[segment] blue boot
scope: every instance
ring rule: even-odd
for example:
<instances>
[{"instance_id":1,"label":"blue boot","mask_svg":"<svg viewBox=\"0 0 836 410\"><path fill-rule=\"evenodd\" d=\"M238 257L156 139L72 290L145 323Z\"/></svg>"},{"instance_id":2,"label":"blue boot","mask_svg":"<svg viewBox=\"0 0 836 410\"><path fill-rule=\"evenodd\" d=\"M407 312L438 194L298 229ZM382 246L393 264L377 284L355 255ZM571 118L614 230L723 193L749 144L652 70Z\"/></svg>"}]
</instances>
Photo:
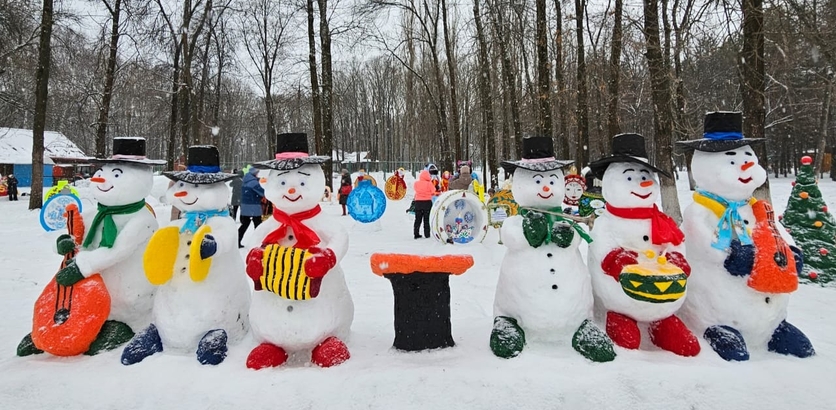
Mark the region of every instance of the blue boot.
<instances>
[{"instance_id":1,"label":"blue boot","mask_svg":"<svg viewBox=\"0 0 836 410\"><path fill-rule=\"evenodd\" d=\"M137 334L125 347L122 353L121 359L122 365L131 365L137 363L154 354L163 351L162 343L157 329L155 325L151 324L148 328Z\"/></svg>"},{"instance_id":2,"label":"blue boot","mask_svg":"<svg viewBox=\"0 0 836 410\"><path fill-rule=\"evenodd\" d=\"M710 344L713 350L722 358L727 361L745 361L749 359L749 353L745 342L740 332L732 327L724 325L717 325L707 328L703 336Z\"/></svg>"},{"instance_id":3,"label":"blue boot","mask_svg":"<svg viewBox=\"0 0 836 410\"><path fill-rule=\"evenodd\" d=\"M768 344L768 350L772 352L804 358L814 355L815 351L809 339L797 328L784 320L779 325L774 332Z\"/></svg>"},{"instance_id":4,"label":"blue boot","mask_svg":"<svg viewBox=\"0 0 836 410\"><path fill-rule=\"evenodd\" d=\"M228 338L225 330L219 329L209 331L205 334L199 343L196 353L198 361L202 364L216 365L221 363L225 358L227 354L227 342Z\"/></svg>"}]
</instances>

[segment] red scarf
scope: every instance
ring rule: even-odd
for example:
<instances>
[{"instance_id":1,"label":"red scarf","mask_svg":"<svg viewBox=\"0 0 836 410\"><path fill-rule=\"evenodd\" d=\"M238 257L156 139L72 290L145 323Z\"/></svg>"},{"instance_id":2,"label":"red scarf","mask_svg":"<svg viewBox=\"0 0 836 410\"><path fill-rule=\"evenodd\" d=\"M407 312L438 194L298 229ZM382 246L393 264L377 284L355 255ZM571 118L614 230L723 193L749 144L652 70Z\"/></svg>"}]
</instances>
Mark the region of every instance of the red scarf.
<instances>
[{"instance_id":1,"label":"red scarf","mask_svg":"<svg viewBox=\"0 0 836 410\"><path fill-rule=\"evenodd\" d=\"M315 216L321 212L321 206L317 205L309 210L290 215L274 207L273 212L273 218L279 222L281 226L267 235L263 243L266 244L275 244L286 236L288 227L292 229L297 241L295 248L307 249L320 243L320 238L314 231L307 226L303 224L303 220L309 219Z\"/></svg>"},{"instance_id":2,"label":"red scarf","mask_svg":"<svg viewBox=\"0 0 836 410\"><path fill-rule=\"evenodd\" d=\"M681 244L684 240L684 235L672 218L660 211L654 203L653 208L618 208L607 203L606 208L608 212L617 217L628 219L651 219L651 235L652 243L656 245L661 245L669 243L675 246Z\"/></svg>"}]
</instances>

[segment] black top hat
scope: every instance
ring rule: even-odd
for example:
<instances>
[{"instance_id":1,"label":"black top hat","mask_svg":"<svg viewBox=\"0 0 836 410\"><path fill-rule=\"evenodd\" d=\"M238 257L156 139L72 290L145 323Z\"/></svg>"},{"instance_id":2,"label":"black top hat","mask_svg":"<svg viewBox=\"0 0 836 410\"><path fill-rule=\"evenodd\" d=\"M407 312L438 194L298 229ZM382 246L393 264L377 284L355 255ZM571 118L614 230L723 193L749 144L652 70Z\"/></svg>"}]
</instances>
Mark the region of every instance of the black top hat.
<instances>
[{"instance_id":1,"label":"black top hat","mask_svg":"<svg viewBox=\"0 0 836 410\"><path fill-rule=\"evenodd\" d=\"M151 165L162 165L166 164L166 160L154 160L146 158L146 139L139 137L118 137L113 139L112 150L112 156L109 158L96 158L91 160L92 162L105 163L133 163Z\"/></svg>"},{"instance_id":2,"label":"black top hat","mask_svg":"<svg viewBox=\"0 0 836 410\"><path fill-rule=\"evenodd\" d=\"M763 142L766 139L760 138L744 138L742 132L742 112L711 112L706 114L704 121L704 139L676 142L677 148L681 151L695 150L709 152L721 152L730 150L755 143Z\"/></svg>"},{"instance_id":3,"label":"black top hat","mask_svg":"<svg viewBox=\"0 0 836 410\"><path fill-rule=\"evenodd\" d=\"M218 149L214 146L191 146L188 150L188 162L186 171L170 171L162 173L171 180L182 181L193 184L210 184L227 181L236 177L235 174L221 172L219 153Z\"/></svg>"},{"instance_id":4,"label":"black top hat","mask_svg":"<svg viewBox=\"0 0 836 410\"><path fill-rule=\"evenodd\" d=\"M531 136L523 138L522 143L522 159L517 161L502 161L501 165L506 172L512 174L517 168L521 168L533 171L548 171L563 168L575 162L570 160L559 160L555 159L554 154L553 142L552 138L543 136Z\"/></svg>"},{"instance_id":5,"label":"black top hat","mask_svg":"<svg viewBox=\"0 0 836 410\"><path fill-rule=\"evenodd\" d=\"M329 160L329 156L323 156L309 155L307 137L305 133L284 133L277 135L277 150L275 159L261 162L253 164L253 167L261 169L290 170L296 169L308 164L322 164Z\"/></svg>"},{"instance_id":6,"label":"black top hat","mask_svg":"<svg viewBox=\"0 0 836 410\"><path fill-rule=\"evenodd\" d=\"M589 165L593 175L599 179L603 179L603 175L610 164L620 162L629 162L643 165L660 174L671 177L669 173L658 168L649 162L645 146L645 139L642 135L633 133L625 133L614 136L612 140L612 155L594 161Z\"/></svg>"}]
</instances>

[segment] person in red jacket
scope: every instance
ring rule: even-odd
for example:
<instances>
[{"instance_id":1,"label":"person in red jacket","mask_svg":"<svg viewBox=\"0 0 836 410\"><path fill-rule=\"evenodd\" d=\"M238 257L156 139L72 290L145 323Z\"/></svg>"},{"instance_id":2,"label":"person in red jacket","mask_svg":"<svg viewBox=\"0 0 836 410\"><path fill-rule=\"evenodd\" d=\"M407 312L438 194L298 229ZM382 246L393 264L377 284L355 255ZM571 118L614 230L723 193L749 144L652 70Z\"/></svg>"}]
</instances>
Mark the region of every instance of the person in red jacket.
<instances>
[{"instance_id":1,"label":"person in red jacket","mask_svg":"<svg viewBox=\"0 0 836 410\"><path fill-rule=\"evenodd\" d=\"M424 238L430 238L429 216L432 205L432 197L439 194L431 180L430 174L428 170L421 170L419 177L415 182L413 187L415 192L414 201L415 220L414 225L414 239L422 238L419 234L419 229L423 221L424 233Z\"/></svg>"}]
</instances>

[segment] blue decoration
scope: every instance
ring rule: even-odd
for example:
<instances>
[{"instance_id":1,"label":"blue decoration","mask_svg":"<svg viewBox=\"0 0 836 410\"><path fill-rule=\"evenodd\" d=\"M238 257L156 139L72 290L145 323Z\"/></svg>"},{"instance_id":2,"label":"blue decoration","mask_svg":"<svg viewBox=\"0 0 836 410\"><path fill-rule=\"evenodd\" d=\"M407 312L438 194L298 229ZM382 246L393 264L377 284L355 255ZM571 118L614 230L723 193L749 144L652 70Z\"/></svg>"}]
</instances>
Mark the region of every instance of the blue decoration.
<instances>
[{"instance_id":1,"label":"blue decoration","mask_svg":"<svg viewBox=\"0 0 836 410\"><path fill-rule=\"evenodd\" d=\"M82 210L82 204L79 198L72 194L60 193L51 196L42 207L40 213L40 222L43 229L47 232L66 229L67 223L65 215L66 209L70 204L77 204L80 213Z\"/></svg>"},{"instance_id":2,"label":"blue decoration","mask_svg":"<svg viewBox=\"0 0 836 410\"><path fill-rule=\"evenodd\" d=\"M369 223L377 220L384 214L386 207L386 197L383 191L379 188L373 185L370 180L362 180L355 189L352 190L347 199L347 210L350 216L355 220L362 223Z\"/></svg>"},{"instance_id":3,"label":"blue decoration","mask_svg":"<svg viewBox=\"0 0 836 410\"><path fill-rule=\"evenodd\" d=\"M739 140L743 139L742 133L738 131L717 131L713 132L704 133L704 138L710 140Z\"/></svg>"},{"instance_id":4,"label":"blue decoration","mask_svg":"<svg viewBox=\"0 0 836 410\"><path fill-rule=\"evenodd\" d=\"M187 170L194 173L221 173L221 168L217 165L188 165Z\"/></svg>"}]
</instances>

